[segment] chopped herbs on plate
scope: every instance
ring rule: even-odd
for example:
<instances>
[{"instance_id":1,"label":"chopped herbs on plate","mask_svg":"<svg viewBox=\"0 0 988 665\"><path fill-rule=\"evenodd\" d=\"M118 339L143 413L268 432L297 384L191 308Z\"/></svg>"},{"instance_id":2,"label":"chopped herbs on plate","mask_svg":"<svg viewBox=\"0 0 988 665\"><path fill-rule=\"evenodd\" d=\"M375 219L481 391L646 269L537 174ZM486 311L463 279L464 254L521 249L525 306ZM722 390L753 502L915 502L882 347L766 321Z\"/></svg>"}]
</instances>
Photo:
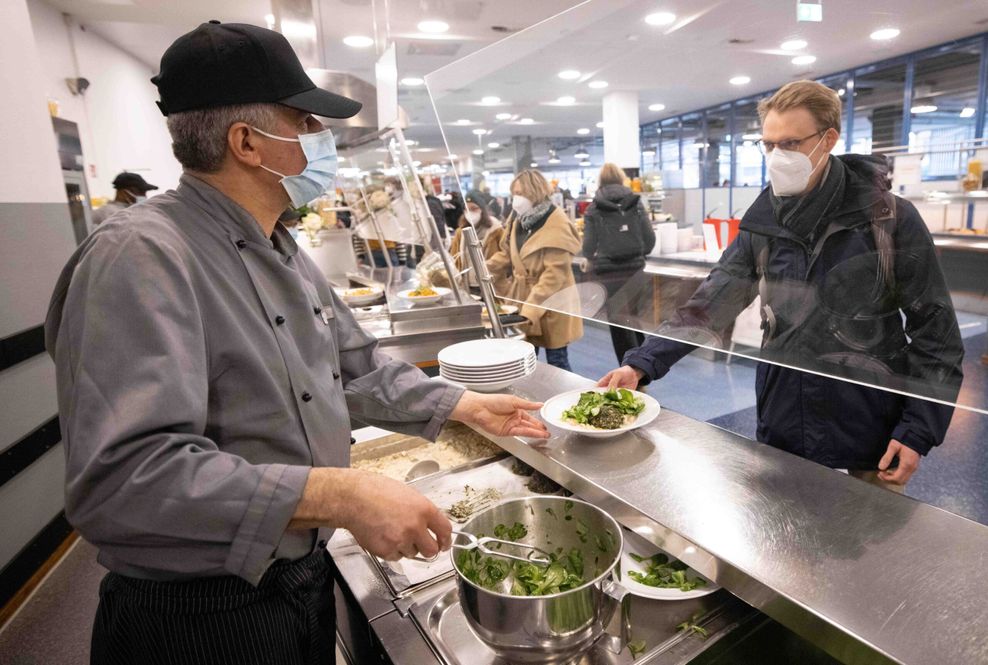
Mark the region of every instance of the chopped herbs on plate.
<instances>
[{"instance_id":1,"label":"chopped herbs on plate","mask_svg":"<svg viewBox=\"0 0 988 665\"><path fill-rule=\"evenodd\" d=\"M663 553L657 553L650 557L642 557L633 553L628 554L635 561L644 565L644 572L633 570L627 571L628 576L633 580L645 586L660 588L678 589L684 593L707 585L706 580L700 577L687 578L686 573L688 566L680 561L672 559Z\"/></svg>"},{"instance_id":2,"label":"chopped herbs on plate","mask_svg":"<svg viewBox=\"0 0 988 665\"><path fill-rule=\"evenodd\" d=\"M616 390L609 390L605 392L588 391L581 393L579 400L575 405L563 412L562 418L573 423L601 429L617 429L631 423L644 410L645 402L628 389L620 388Z\"/></svg>"}]
</instances>

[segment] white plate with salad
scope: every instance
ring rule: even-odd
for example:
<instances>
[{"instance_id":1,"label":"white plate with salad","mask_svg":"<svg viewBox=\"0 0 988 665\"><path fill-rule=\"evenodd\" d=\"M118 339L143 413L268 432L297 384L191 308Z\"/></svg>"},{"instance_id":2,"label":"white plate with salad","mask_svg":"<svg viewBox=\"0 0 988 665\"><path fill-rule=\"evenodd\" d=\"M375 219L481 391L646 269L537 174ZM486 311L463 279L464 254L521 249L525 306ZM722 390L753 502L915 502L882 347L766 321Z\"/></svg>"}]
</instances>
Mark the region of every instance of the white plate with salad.
<instances>
[{"instance_id":1,"label":"white plate with salad","mask_svg":"<svg viewBox=\"0 0 988 665\"><path fill-rule=\"evenodd\" d=\"M686 600L708 595L720 589L720 587L673 557L663 552L657 547L636 534L624 530L624 547L620 563L619 583L633 595L660 600Z\"/></svg>"},{"instance_id":2,"label":"white plate with salad","mask_svg":"<svg viewBox=\"0 0 988 665\"><path fill-rule=\"evenodd\" d=\"M647 394L622 388L611 390L604 388L595 388L587 390L574 390L553 397L544 403L540 415L549 425L593 438L610 438L646 425L659 416L660 406L656 400Z\"/></svg>"}]
</instances>

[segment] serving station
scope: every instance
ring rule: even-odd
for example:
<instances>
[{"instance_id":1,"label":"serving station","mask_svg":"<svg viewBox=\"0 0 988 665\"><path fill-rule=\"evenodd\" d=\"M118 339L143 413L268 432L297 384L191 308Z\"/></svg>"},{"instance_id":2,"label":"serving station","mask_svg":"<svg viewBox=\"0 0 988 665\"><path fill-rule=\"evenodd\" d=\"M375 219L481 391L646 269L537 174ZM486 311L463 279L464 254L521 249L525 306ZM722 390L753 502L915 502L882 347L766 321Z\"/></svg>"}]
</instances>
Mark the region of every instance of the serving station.
<instances>
[{"instance_id":1,"label":"serving station","mask_svg":"<svg viewBox=\"0 0 988 665\"><path fill-rule=\"evenodd\" d=\"M613 652L612 629L573 663L903 663L911 665L988 662L988 581L981 566L988 544L987 527L664 409L649 425L604 441L554 429L549 440L495 438L491 454L414 481L416 487L444 509L463 486L496 488L502 499L568 493L607 512L633 537L641 538L682 561L721 589L696 599L671 601L631 598L629 648ZM338 532L328 545L338 568L337 602L340 639L352 662L473 664L501 662L466 624L451 560L446 554L429 566L404 561L397 566L372 559L346 532ZM545 400L564 391L592 388L591 381L540 363L536 371L509 389L526 398ZM552 482L531 489L525 477L512 471L520 462Z\"/></svg>"}]
</instances>

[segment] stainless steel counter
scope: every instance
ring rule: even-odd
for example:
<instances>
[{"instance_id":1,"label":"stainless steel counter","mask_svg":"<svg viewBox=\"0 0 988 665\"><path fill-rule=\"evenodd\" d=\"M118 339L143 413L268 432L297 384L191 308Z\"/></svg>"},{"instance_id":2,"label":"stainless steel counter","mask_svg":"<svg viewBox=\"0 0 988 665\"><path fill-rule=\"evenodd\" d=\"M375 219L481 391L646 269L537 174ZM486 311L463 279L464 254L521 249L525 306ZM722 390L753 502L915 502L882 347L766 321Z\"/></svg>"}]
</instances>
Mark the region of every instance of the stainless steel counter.
<instances>
[{"instance_id":1,"label":"stainless steel counter","mask_svg":"<svg viewBox=\"0 0 988 665\"><path fill-rule=\"evenodd\" d=\"M665 409L651 425L637 432L602 441L557 432L547 441L493 438L504 449L572 491L611 513L616 519L845 663L897 662L912 665L988 662L988 580L983 563L988 552L987 527ZM588 380L540 363L537 372L511 390L535 400L593 385Z\"/></svg>"}]
</instances>

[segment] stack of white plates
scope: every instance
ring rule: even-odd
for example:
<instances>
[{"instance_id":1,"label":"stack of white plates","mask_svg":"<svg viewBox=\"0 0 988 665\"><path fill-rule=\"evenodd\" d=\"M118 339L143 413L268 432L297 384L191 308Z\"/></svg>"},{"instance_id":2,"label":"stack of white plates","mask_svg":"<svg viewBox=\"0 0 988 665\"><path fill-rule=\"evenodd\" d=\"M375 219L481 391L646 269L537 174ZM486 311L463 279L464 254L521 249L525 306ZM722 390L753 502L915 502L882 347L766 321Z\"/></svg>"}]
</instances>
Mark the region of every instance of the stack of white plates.
<instances>
[{"instance_id":1,"label":"stack of white plates","mask_svg":"<svg viewBox=\"0 0 988 665\"><path fill-rule=\"evenodd\" d=\"M484 339L459 343L446 347L439 352L438 357L441 377L475 391L490 392L500 390L533 373L536 367L536 355L534 346L526 341L507 339Z\"/></svg>"}]
</instances>

